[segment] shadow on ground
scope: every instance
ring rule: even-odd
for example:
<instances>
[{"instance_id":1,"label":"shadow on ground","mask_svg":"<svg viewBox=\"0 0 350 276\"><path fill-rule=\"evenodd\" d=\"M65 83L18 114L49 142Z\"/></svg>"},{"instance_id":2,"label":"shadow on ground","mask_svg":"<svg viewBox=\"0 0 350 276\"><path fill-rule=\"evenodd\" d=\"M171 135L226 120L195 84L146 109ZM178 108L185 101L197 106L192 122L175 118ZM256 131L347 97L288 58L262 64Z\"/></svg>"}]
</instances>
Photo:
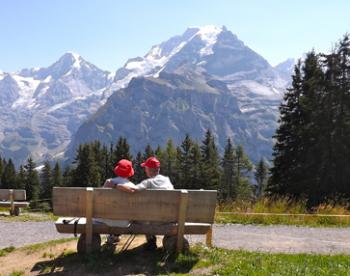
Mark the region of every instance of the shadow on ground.
<instances>
[{"instance_id":1,"label":"shadow on ground","mask_svg":"<svg viewBox=\"0 0 350 276\"><path fill-rule=\"evenodd\" d=\"M81 275L89 273L89 275L117 275L136 274L151 275L177 273L188 273L199 260L199 256L193 253L177 256L173 255L169 255L159 248L157 250L147 251L142 245L126 251L117 252L112 255L107 253L96 253L84 256L80 256L75 252L64 252L59 256L52 260L48 261L38 262L32 267L31 272L43 275Z\"/></svg>"}]
</instances>

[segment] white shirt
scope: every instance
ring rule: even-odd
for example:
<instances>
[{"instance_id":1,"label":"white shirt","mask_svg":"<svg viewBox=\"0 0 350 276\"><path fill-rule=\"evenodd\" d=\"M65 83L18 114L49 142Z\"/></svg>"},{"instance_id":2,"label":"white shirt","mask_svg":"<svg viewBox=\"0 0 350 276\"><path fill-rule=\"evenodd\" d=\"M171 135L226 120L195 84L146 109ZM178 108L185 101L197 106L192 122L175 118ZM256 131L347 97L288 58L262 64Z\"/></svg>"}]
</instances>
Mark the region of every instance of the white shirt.
<instances>
[{"instance_id":1,"label":"white shirt","mask_svg":"<svg viewBox=\"0 0 350 276\"><path fill-rule=\"evenodd\" d=\"M167 177L159 174L154 177L143 180L141 183L136 185L136 186L138 190L151 189L158 189L169 190L173 190L174 188L169 178L170 177Z\"/></svg>"}]
</instances>

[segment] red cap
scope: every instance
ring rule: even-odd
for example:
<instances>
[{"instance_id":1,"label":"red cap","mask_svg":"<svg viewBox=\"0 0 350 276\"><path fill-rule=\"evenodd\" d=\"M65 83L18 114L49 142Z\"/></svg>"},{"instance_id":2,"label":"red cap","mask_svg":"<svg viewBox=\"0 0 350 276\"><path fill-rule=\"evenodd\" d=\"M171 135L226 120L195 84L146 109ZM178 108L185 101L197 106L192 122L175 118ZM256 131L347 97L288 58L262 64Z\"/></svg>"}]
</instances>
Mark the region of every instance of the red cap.
<instances>
[{"instance_id":1,"label":"red cap","mask_svg":"<svg viewBox=\"0 0 350 276\"><path fill-rule=\"evenodd\" d=\"M132 166L132 162L128 160L124 159L123 159L121 160L120 160L114 170L114 173L118 176L126 178L130 177L134 175L134 170Z\"/></svg>"},{"instance_id":2,"label":"red cap","mask_svg":"<svg viewBox=\"0 0 350 276\"><path fill-rule=\"evenodd\" d=\"M155 168L159 168L160 166L160 161L155 157L149 157L145 162L141 164L141 167Z\"/></svg>"}]
</instances>

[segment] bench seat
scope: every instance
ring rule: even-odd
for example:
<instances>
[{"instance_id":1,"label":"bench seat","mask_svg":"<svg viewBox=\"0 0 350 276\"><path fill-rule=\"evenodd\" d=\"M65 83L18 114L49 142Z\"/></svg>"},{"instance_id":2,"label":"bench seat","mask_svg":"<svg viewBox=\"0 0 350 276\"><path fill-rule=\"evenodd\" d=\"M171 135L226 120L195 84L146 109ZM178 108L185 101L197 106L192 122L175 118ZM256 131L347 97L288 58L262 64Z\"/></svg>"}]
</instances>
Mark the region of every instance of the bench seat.
<instances>
[{"instance_id":1,"label":"bench seat","mask_svg":"<svg viewBox=\"0 0 350 276\"><path fill-rule=\"evenodd\" d=\"M29 206L29 202L22 202L14 201L14 207L25 208ZM0 207L11 207L11 202L9 201L0 201Z\"/></svg>"},{"instance_id":2,"label":"bench seat","mask_svg":"<svg viewBox=\"0 0 350 276\"><path fill-rule=\"evenodd\" d=\"M109 226L100 222L93 221L93 233L100 234L142 234L165 235L177 235L178 226L176 223L170 224L154 224L132 223L128 228L122 227L115 227ZM78 234L85 233L86 225L86 218L60 217L55 223L56 228L59 233L74 233L74 231ZM209 230L212 224L206 223L191 223L185 222L184 234L206 234ZM76 227L75 225L75 221L78 221Z\"/></svg>"}]
</instances>

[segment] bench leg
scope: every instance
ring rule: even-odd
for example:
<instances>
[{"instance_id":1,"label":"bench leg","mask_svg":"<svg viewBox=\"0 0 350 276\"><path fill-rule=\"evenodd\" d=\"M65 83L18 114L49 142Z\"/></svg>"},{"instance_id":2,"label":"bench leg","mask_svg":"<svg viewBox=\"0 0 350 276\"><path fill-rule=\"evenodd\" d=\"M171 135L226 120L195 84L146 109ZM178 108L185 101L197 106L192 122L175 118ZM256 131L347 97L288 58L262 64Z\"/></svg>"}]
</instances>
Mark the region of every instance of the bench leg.
<instances>
[{"instance_id":1,"label":"bench leg","mask_svg":"<svg viewBox=\"0 0 350 276\"><path fill-rule=\"evenodd\" d=\"M15 207L14 212L14 213L15 216L19 216L20 212L20 208L19 207Z\"/></svg>"},{"instance_id":2,"label":"bench leg","mask_svg":"<svg viewBox=\"0 0 350 276\"><path fill-rule=\"evenodd\" d=\"M86 249L88 249L86 245L86 238L87 238L86 234L81 234L80 236L77 244L77 248L78 254L82 255L80 254L91 253ZM101 238L99 234L93 234L92 237L92 241L90 250L93 252L100 252L101 250Z\"/></svg>"},{"instance_id":3,"label":"bench leg","mask_svg":"<svg viewBox=\"0 0 350 276\"><path fill-rule=\"evenodd\" d=\"M206 235L206 244L208 247L212 247L212 225L211 225Z\"/></svg>"}]
</instances>

